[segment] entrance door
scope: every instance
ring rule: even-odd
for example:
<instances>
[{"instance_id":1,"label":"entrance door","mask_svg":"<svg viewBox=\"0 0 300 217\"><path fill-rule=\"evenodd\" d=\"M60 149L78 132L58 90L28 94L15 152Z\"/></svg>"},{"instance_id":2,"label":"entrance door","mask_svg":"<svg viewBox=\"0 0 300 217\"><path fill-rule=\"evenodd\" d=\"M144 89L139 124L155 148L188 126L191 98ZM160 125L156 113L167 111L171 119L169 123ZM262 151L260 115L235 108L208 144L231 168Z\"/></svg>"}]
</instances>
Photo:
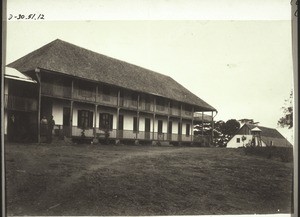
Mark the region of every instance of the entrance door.
<instances>
[{"instance_id":1,"label":"entrance door","mask_svg":"<svg viewBox=\"0 0 300 217\"><path fill-rule=\"evenodd\" d=\"M171 140L172 136L172 121L169 121L168 126L168 140Z\"/></svg>"},{"instance_id":2,"label":"entrance door","mask_svg":"<svg viewBox=\"0 0 300 217\"><path fill-rule=\"evenodd\" d=\"M150 118L145 118L145 139L151 140L150 139Z\"/></svg>"},{"instance_id":3,"label":"entrance door","mask_svg":"<svg viewBox=\"0 0 300 217\"><path fill-rule=\"evenodd\" d=\"M124 124L124 116L120 114L119 117L118 132L118 138L123 138L123 134Z\"/></svg>"},{"instance_id":4,"label":"entrance door","mask_svg":"<svg viewBox=\"0 0 300 217\"><path fill-rule=\"evenodd\" d=\"M70 136L70 127L71 129L70 122L70 107L63 107L63 135L68 136Z\"/></svg>"},{"instance_id":5,"label":"entrance door","mask_svg":"<svg viewBox=\"0 0 300 217\"><path fill-rule=\"evenodd\" d=\"M158 140L164 140L164 134L162 133L163 127L163 121L162 120L158 120Z\"/></svg>"},{"instance_id":6,"label":"entrance door","mask_svg":"<svg viewBox=\"0 0 300 217\"><path fill-rule=\"evenodd\" d=\"M182 125L179 121L178 126L178 141L181 141L182 139Z\"/></svg>"}]
</instances>

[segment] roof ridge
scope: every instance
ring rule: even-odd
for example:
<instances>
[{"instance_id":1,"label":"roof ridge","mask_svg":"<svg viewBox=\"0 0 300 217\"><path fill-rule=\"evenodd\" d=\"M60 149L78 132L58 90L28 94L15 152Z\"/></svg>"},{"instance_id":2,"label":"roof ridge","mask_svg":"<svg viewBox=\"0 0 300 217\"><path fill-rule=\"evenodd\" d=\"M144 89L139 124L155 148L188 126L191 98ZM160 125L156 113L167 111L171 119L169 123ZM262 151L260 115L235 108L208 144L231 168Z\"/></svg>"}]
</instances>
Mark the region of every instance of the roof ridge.
<instances>
[{"instance_id":1,"label":"roof ridge","mask_svg":"<svg viewBox=\"0 0 300 217\"><path fill-rule=\"evenodd\" d=\"M259 125L246 123L245 124L257 127L259 128L260 127L269 129L278 130L275 128L267 127Z\"/></svg>"}]
</instances>

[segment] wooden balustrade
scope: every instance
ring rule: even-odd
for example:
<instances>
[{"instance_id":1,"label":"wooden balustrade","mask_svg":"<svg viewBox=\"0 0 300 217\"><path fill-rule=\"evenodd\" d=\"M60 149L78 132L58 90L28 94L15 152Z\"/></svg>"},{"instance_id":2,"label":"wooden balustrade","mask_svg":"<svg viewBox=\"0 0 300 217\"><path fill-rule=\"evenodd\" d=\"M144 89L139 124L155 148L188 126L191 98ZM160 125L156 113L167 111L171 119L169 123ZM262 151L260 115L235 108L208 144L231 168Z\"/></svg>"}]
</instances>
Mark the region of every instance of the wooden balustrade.
<instances>
[{"instance_id":1,"label":"wooden balustrade","mask_svg":"<svg viewBox=\"0 0 300 217\"><path fill-rule=\"evenodd\" d=\"M75 99L91 102L96 102L105 105L118 106L118 98L117 96L100 93L96 95L96 91L86 90L76 87L73 89L73 93L71 93L72 89L70 86L66 86L59 84L55 84L44 82L42 82L41 91L42 95L57 97L67 98L71 98L72 95L74 100ZM141 100L138 106L138 101L122 97L121 96L119 106L126 108L134 109L138 109L142 111L157 112L155 113L167 114L175 116L179 116L191 118L193 117L193 112L191 111L182 110L182 112L177 108L170 108L165 105L158 105L160 104L155 105L151 103Z\"/></svg>"}]
</instances>

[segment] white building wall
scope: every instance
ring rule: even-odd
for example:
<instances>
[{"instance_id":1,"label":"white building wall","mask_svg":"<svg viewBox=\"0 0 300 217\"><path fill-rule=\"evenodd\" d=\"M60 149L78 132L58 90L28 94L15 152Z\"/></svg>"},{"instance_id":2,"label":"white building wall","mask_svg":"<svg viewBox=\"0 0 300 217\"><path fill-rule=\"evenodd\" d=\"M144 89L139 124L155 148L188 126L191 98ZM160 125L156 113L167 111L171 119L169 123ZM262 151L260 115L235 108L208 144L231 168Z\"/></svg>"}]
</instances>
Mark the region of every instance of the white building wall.
<instances>
[{"instance_id":1,"label":"white building wall","mask_svg":"<svg viewBox=\"0 0 300 217\"><path fill-rule=\"evenodd\" d=\"M58 101L54 101L52 105L52 110L53 120L54 120L56 125L63 125L63 108L66 107L70 107L70 102Z\"/></svg>"},{"instance_id":2,"label":"white building wall","mask_svg":"<svg viewBox=\"0 0 300 217\"><path fill-rule=\"evenodd\" d=\"M235 135L227 144L227 148L234 148L243 147L243 143L245 146L247 143L251 143L252 137L254 136L250 135ZM245 141L242 141L242 138L243 136L247 138L246 139ZM239 137L240 141L238 144L237 140Z\"/></svg>"},{"instance_id":3,"label":"white building wall","mask_svg":"<svg viewBox=\"0 0 300 217\"><path fill-rule=\"evenodd\" d=\"M186 135L186 123L183 122L182 125L182 135Z\"/></svg>"},{"instance_id":4,"label":"white building wall","mask_svg":"<svg viewBox=\"0 0 300 217\"><path fill-rule=\"evenodd\" d=\"M173 121L172 119L172 134L178 134L178 126L179 120L177 121Z\"/></svg>"},{"instance_id":5,"label":"white building wall","mask_svg":"<svg viewBox=\"0 0 300 217\"><path fill-rule=\"evenodd\" d=\"M123 124L124 126L124 130L131 130L132 132L133 128L133 117L137 116L136 115L127 113L122 114L124 115L124 120Z\"/></svg>"},{"instance_id":6,"label":"white building wall","mask_svg":"<svg viewBox=\"0 0 300 217\"><path fill-rule=\"evenodd\" d=\"M243 147L243 144L252 143L251 142L251 141L253 137L252 135L236 135L227 143L227 148L232 148ZM271 144L270 140L274 144L271 146L281 146L290 147L291 145L284 139L279 138L267 137L261 136L262 147L270 146ZM246 139L243 143L242 138L244 136L246 137ZM240 143L237 143L237 138L240 138Z\"/></svg>"},{"instance_id":7,"label":"white building wall","mask_svg":"<svg viewBox=\"0 0 300 217\"><path fill-rule=\"evenodd\" d=\"M141 116L140 115L139 124L139 131L145 131L145 118L147 117ZM152 131L151 128L151 118L150 121L150 133Z\"/></svg>"},{"instance_id":8,"label":"white building wall","mask_svg":"<svg viewBox=\"0 0 300 217\"><path fill-rule=\"evenodd\" d=\"M167 133L168 125L168 121L167 120L163 120L163 130L162 128L163 133Z\"/></svg>"}]
</instances>

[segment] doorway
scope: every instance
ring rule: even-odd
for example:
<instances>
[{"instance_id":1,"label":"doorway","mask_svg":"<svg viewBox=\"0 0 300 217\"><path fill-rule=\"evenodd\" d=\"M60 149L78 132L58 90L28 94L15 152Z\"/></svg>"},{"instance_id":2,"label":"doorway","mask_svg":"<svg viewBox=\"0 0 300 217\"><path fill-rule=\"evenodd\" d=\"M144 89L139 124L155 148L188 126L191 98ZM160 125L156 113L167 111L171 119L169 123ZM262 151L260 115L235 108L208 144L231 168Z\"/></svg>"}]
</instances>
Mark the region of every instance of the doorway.
<instances>
[{"instance_id":1,"label":"doorway","mask_svg":"<svg viewBox=\"0 0 300 217\"><path fill-rule=\"evenodd\" d=\"M150 139L150 118L145 118L145 139L151 140Z\"/></svg>"},{"instance_id":2,"label":"doorway","mask_svg":"<svg viewBox=\"0 0 300 217\"><path fill-rule=\"evenodd\" d=\"M124 123L124 116L120 114L119 116L118 131L118 138L123 138Z\"/></svg>"},{"instance_id":3,"label":"doorway","mask_svg":"<svg viewBox=\"0 0 300 217\"><path fill-rule=\"evenodd\" d=\"M169 121L168 124L168 140L171 140L172 136L172 121Z\"/></svg>"},{"instance_id":4,"label":"doorway","mask_svg":"<svg viewBox=\"0 0 300 217\"><path fill-rule=\"evenodd\" d=\"M70 130L72 126L70 126L70 107L63 107L63 135L65 136L69 136L67 137L71 136L70 134L71 130Z\"/></svg>"}]
</instances>

